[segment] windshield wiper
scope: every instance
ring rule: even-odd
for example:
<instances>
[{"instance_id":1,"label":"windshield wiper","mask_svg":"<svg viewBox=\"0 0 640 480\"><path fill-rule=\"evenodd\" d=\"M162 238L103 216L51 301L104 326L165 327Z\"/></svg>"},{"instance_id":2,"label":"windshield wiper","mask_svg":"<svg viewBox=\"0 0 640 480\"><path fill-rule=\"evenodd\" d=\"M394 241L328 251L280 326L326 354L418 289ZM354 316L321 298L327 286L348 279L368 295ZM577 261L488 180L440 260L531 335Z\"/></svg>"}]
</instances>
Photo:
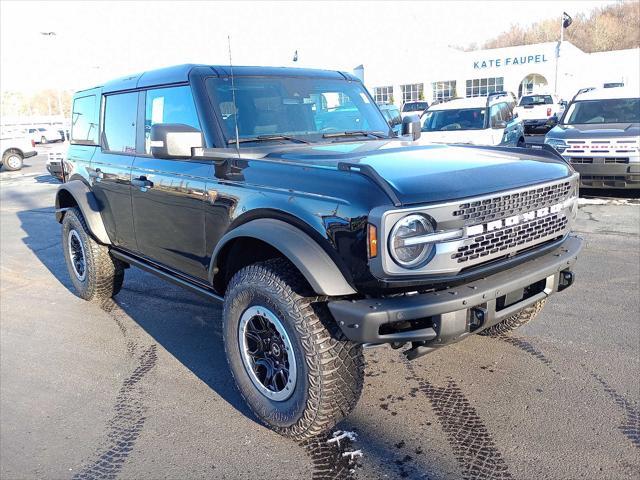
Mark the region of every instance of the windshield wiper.
<instances>
[{"instance_id":1,"label":"windshield wiper","mask_svg":"<svg viewBox=\"0 0 640 480\"><path fill-rule=\"evenodd\" d=\"M348 131L327 133L323 134L323 138L337 138L344 137L367 136L372 136L376 138L383 139L389 138L383 132L371 131L357 130L352 131Z\"/></svg>"},{"instance_id":2,"label":"windshield wiper","mask_svg":"<svg viewBox=\"0 0 640 480\"><path fill-rule=\"evenodd\" d=\"M260 142L267 141L276 141L280 140L289 141L297 143L311 144L311 142L295 137L283 135L258 135L260 136L239 138L238 143ZM232 138L227 140L227 144L232 144L236 143L236 138Z\"/></svg>"}]
</instances>

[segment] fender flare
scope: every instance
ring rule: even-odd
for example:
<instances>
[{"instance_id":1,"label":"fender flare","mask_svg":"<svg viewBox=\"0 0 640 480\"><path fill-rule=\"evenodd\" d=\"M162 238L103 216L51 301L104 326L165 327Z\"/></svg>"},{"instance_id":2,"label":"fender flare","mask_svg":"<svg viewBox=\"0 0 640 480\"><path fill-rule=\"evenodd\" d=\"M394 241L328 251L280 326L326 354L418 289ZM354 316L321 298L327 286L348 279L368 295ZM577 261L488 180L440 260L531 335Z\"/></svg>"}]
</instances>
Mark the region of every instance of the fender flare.
<instances>
[{"instance_id":1,"label":"fender flare","mask_svg":"<svg viewBox=\"0 0 640 480\"><path fill-rule=\"evenodd\" d=\"M80 209L83 216L92 235L101 243L107 245L111 244L100 213L101 208L95 196L84 182L77 180L72 180L59 186L56 193L55 205L56 211L56 220L61 224L65 210L70 207L61 203L62 192L64 191L71 195Z\"/></svg>"},{"instance_id":2,"label":"fender flare","mask_svg":"<svg viewBox=\"0 0 640 480\"><path fill-rule=\"evenodd\" d=\"M226 233L219 241L212 255L209 274L212 283L214 270L220 252L228 242L236 238L245 237L257 239L269 244L283 254L302 274L318 295L337 296L351 295L357 293L347 281L339 269L330 257L315 240L298 228L280 220L269 218L251 220Z\"/></svg>"}]
</instances>

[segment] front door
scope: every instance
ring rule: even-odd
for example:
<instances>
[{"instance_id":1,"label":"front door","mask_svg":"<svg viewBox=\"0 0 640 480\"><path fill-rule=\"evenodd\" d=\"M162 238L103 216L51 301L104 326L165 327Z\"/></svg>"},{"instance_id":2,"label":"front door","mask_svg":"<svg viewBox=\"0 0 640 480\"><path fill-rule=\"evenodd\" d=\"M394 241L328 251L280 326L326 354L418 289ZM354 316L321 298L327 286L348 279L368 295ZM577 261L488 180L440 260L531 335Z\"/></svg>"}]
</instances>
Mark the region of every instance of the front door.
<instances>
[{"instance_id":1,"label":"front door","mask_svg":"<svg viewBox=\"0 0 640 480\"><path fill-rule=\"evenodd\" d=\"M87 169L93 192L101 206L101 214L106 229L114 245L135 251L136 244L131 203L131 171L136 149L136 128L138 92L131 92L105 96L103 124L101 139L101 148L93 155L89 168Z\"/></svg>"},{"instance_id":2,"label":"front door","mask_svg":"<svg viewBox=\"0 0 640 480\"><path fill-rule=\"evenodd\" d=\"M150 155L150 125L157 123L175 123L184 124L201 129L189 86L174 87L153 89L142 92L145 115L144 125L145 139L144 152L135 159L132 172L132 202L136 236L139 253L153 261L200 279L206 279L208 272L207 254L205 250L204 209L206 185L213 177L213 163L208 161L156 159Z\"/></svg>"}]
</instances>

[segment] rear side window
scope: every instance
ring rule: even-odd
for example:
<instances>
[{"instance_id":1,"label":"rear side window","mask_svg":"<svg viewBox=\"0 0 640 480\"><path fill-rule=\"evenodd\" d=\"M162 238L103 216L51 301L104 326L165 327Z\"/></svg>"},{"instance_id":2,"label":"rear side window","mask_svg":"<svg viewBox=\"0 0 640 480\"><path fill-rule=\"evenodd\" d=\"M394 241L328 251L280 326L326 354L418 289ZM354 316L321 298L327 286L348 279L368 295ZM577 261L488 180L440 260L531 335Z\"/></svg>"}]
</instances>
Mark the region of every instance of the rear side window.
<instances>
[{"instance_id":1,"label":"rear side window","mask_svg":"<svg viewBox=\"0 0 640 480\"><path fill-rule=\"evenodd\" d=\"M112 152L135 154L136 141L136 123L138 96L138 92L131 92L129 93L110 95L105 97L104 125L103 132L103 139L102 143L103 149Z\"/></svg>"},{"instance_id":2,"label":"rear side window","mask_svg":"<svg viewBox=\"0 0 640 480\"><path fill-rule=\"evenodd\" d=\"M87 96L76 98L73 103L72 115L71 138L71 143L85 145L97 145L98 129L96 110L96 95Z\"/></svg>"},{"instance_id":3,"label":"rear side window","mask_svg":"<svg viewBox=\"0 0 640 480\"><path fill-rule=\"evenodd\" d=\"M165 123L184 124L200 130L201 129L190 87L188 86L175 87L155 89L146 91L144 135L145 141L145 153L150 154L150 142L151 126L160 123Z\"/></svg>"}]
</instances>

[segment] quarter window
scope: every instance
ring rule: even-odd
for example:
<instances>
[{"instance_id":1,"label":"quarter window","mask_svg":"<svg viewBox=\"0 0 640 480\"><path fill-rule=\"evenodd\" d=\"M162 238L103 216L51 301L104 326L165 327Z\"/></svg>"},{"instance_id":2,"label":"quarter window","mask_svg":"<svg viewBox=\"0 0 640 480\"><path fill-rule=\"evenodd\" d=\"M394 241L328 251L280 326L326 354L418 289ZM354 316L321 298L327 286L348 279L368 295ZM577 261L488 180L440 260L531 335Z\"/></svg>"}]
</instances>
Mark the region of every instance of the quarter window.
<instances>
[{"instance_id":1,"label":"quarter window","mask_svg":"<svg viewBox=\"0 0 640 480\"><path fill-rule=\"evenodd\" d=\"M145 111L145 153L150 154L150 140L151 126L158 123L167 123L182 124L190 126L199 130L201 129L190 87L188 86L174 87L149 90L146 92Z\"/></svg>"},{"instance_id":2,"label":"quarter window","mask_svg":"<svg viewBox=\"0 0 640 480\"><path fill-rule=\"evenodd\" d=\"M420 83L421 84L411 84L401 85L402 97L403 103L413 101L424 100L424 84Z\"/></svg>"},{"instance_id":3,"label":"quarter window","mask_svg":"<svg viewBox=\"0 0 640 480\"><path fill-rule=\"evenodd\" d=\"M432 83L433 93L433 102L441 102L450 99L456 96L456 80L450 81L441 81Z\"/></svg>"},{"instance_id":4,"label":"quarter window","mask_svg":"<svg viewBox=\"0 0 640 480\"><path fill-rule=\"evenodd\" d=\"M92 95L84 97L76 98L73 103L72 115L71 138L71 143L85 145L97 145L97 140L98 124L96 116L96 95ZM35 129L30 129L30 132L35 132Z\"/></svg>"},{"instance_id":5,"label":"quarter window","mask_svg":"<svg viewBox=\"0 0 640 480\"><path fill-rule=\"evenodd\" d=\"M136 123L138 96L137 92L118 94L105 97L104 127L103 132L103 149L108 151L132 154L136 153Z\"/></svg>"},{"instance_id":6,"label":"quarter window","mask_svg":"<svg viewBox=\"0 0 640 480\"><path fill-rule=\"evenodd\" d=\"M389 104L393 103L393 86L385 86L381 87L374 87L374 95L376 103L381 104Z\"/></svg>"},{"instance_id":7,"label":"quarter window","mask_svg":"<svg viewBox=\"0 0 640 480\"><path fill-rule=\"evenodd\" d=\"M471 97L486 96L490 93L504 90L504 77L493 77L489 78L485 78L468 80L466 82L466 97Z\"/></svg>"}]
</instances>

